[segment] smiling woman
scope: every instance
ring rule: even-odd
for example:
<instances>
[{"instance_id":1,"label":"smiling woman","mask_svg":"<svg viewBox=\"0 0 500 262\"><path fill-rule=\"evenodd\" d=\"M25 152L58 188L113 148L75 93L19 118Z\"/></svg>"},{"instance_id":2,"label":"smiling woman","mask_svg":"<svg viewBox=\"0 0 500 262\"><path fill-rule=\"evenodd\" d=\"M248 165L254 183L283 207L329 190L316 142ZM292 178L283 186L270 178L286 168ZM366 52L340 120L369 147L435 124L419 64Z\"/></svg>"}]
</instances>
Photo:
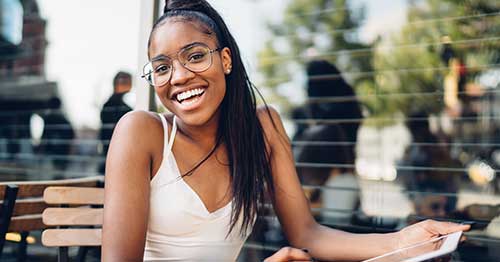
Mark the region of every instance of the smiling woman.
<instances>
[{"instance_id":1,"label":"smiling woman","mask_svg":"<svg viewBox=\"0 0 500 262\"><path fill-rule=\"evenodd\" d=\"M155 87L160 100L171 112L180 117L181 121L194 125L196 120L199 124L206 123L210 118L217 123L219 116L215 112L225 95L226 89L225 75L231 67L232 62L230 49L226 47L219 48L219 44L216 37L209 28L203 28L202 24L198 24L188 20L172 11L172 15L164 16L155 26L149 42L149 55L151 62L150 72L145 72ZM176 95L180 95L186 98L191 97L194 89L202 89L201 97L180 101ZM207 106L200 107L203 102ZM189 15L188 11L183 11ZM175 54L169 56L166 54Z\"/></svg>"},{"instance_id":2,"label":"smiling woman","mask_svg":"<svg viewBox=\"0 0 500 262\"><path fill-rule=\"evenodd\" d=\"M164 13L153 26L149 41L148 55L149 61L144 68L144 77L153 86L161 102L172 113L164 115L138 111L128 114L120 120L113 135L106 164L105 208L103 230L103 261L140 261L144 260L181 261L235 261L258 216L262 214L263 203L270 198L291 245L305 249L285 248L265 261L311 260L313 256L323 260L359 260L375 256L397 248L401 244L413 244L441 234L468 228L463 226L429 221L405 229L404 233L357 235L322 227L314 221L296 173L289 142L277 111L265 106L257 108L253 85L249 80L241 59L238 47L222 18L205 0L167 1Z\"/></svg>"}]
</instances>

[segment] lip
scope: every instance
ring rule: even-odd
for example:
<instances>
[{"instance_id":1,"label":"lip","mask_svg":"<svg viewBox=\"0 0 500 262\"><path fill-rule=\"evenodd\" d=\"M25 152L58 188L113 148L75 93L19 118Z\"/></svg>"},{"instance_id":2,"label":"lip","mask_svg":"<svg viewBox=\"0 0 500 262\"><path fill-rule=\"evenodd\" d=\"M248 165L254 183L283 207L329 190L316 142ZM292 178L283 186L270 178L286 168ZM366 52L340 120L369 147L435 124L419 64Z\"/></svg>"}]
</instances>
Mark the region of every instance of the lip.
<instances>
[{"instance_id":1,"label":"lip","mask_svg":"<svg viewBox=\"0 0 500 262\"><path fill-rule=\"evenodd\" d=\"M191 90L199 88L206 90L207 88L207 86L205 85L191 85L191 86L183 88L180 88L173 90L170 96L170 99L175 100L175 102L179 102L177 100L177 95L180 93Z\"/></svg>"}]
</instances>

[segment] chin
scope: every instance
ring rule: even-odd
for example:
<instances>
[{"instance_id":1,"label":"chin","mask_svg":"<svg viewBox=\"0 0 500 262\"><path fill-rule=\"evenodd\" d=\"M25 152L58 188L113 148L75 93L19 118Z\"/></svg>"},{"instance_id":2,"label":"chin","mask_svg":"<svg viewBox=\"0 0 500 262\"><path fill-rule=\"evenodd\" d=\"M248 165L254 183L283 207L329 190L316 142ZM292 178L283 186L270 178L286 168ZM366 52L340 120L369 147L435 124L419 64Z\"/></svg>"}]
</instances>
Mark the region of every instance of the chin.
<instances>
[{"instance_id":1,"label":"chin","mask_svg":"<svg viewBox=\"0 0 500 262\"><path fill-rule=\"evenodd\" d=\"M181 114L175 113L178 119L182 121L185 125L192 126L200 127L210 125L212 124L212 122L217 120L217 116L219 115L219 111L218 110L214 112L207 112L179 113Z\"/></svg>"}]
</instances>

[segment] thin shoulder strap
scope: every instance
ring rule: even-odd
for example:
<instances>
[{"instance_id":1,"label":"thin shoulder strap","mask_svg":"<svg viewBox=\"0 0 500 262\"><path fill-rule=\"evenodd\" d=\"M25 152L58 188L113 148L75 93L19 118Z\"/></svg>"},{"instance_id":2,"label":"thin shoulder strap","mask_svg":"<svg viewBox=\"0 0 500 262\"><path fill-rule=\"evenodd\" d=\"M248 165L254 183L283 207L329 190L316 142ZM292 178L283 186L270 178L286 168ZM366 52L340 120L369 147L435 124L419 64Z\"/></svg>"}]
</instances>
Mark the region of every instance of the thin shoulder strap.
<instances>
[{"instance_id":1,"label":"thin shoulder strap","mask_svg":"<svg viewBox=\"0 0 500 262\"><path fill-rule=\"evenodd\" d=\"M164 116L160 113L158 113L162 122L164 133L164 145L163 154L165 157L168 153L167 144L169 143L168 132L168 124Z\"/></svg>"},{"instance_id":2,"label":"thin shoulder strap","mask_svg":"<svg viewBox=\"0 0 500 262\"><path fill-rule=\"evenodd\" d=\"M170 137L168 141L169 149L171 152L173 145L177 129L176 118L176 117L174 114L173 121L173 126L171 132Z\"/></svg>"}]
</instances>

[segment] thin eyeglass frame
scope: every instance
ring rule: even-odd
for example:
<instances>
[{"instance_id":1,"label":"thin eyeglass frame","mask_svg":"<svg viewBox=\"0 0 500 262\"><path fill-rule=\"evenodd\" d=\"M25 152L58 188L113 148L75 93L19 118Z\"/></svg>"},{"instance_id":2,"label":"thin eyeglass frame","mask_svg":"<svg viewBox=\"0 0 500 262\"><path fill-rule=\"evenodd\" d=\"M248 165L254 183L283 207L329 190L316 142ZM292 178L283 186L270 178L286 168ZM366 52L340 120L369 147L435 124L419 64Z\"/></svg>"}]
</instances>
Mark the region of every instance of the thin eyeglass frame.
<instances>
[{"instance_id":1,"label":"thin eyeglass frame","mask_svg":"<svg viewBox=\"0 0 500 262\"><path fill-rule=\"evenodd\" d=\"M186 69L194 73L199 73L203 72L207 70L212 66L213 62L213 53L220 51L223 48L219 47L212 49L207 45L203 43L194 43L185 47L184 47L175 53L175 58L171 58L168 56L161 57L150 61L143 66L143 75L141 75L141 78L143 78L152 86L161 86L169 82L172 76L175 69L173 65L173 61L176 60ZM189 68L183 63L179 60L179 54L188 49L193 47L195 46L203 46L207 48L210 56L210 62L206 68L202 70L193 70ZM171 60L171 69L169 73L169 77L163 82L159 84L154 84L150 81L148 80L148 76L152 74L154 70L146 74L144 74L145 68L150 64L153 62L163 59L166 57ZM152 65L151 68L153 68Z\"/></svg>"}]
</instances>

